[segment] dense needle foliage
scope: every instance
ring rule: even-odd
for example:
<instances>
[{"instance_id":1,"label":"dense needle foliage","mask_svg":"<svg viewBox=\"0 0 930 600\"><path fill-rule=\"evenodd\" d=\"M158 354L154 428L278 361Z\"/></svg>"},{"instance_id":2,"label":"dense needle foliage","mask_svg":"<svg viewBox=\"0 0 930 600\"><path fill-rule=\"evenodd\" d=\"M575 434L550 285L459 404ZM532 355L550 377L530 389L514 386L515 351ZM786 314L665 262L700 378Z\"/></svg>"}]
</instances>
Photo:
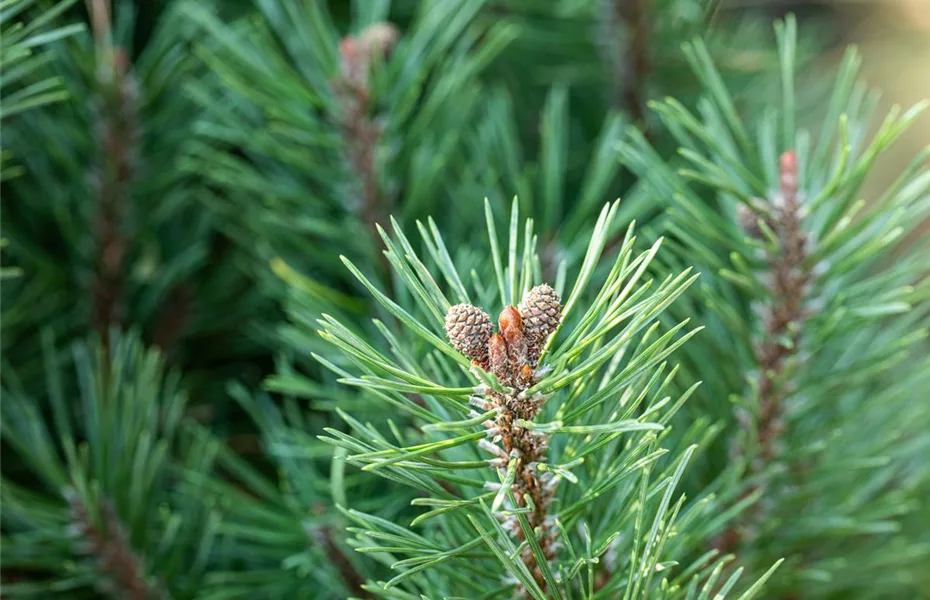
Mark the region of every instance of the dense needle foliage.
<instances>
[{"instance_id":1,"label":"dense needle foliage","mask_svg":"<svg viewBox=\"0 0 930 600\"><path fill-rule=\"evenodd\" d=\"M927 242L921 228L930 213L929 149L919 153L880 197L861 197L879 158L920 114L922 105L874 118L874 94L857 81L859 55L850 48L830 82L806 61L819 50L824 24L741 16L705 0L354 0L159 1L142 6L128 0L0 0L2 156L2 400L0 506L3 598L252 599L336 598L745 599L930 597L930 462Z\"/></svg>"}]
</instances>

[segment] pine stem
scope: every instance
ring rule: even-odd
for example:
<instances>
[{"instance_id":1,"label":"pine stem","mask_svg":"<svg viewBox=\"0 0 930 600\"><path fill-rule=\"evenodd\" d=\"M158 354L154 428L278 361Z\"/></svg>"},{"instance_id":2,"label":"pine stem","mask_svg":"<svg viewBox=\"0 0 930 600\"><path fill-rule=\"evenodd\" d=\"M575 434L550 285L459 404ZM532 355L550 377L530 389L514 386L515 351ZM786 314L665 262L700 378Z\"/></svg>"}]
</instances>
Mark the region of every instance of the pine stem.
<instances>
[{"instance_id":1,"label":"pine stem","mask_svg":"<svg viewBox=\"0 0 930 600\"><path fill-rule=\"evenodd\" d=\"M100 77L102 109L98 187L99 198L96 234L98 253L92 288L93 305L92 326L106 340L109 327L120 320L119 309L124 284L123 265L128 244L124 225L130 200L129 191L133 174L133 150L135 134L135 86L130 73L128 59L123 51L102 54L111 63L101 65Z\"/></svg>"},{"instance_id":2,"label":"pine stem","mask_svg":"<svg viewBox=\"0 0 930 600\"><path fill-rule=\"evenodd\" d=\"M651 66L649 53L650 41L650 30L648 18L648 0L607 0L604 5L606 30L603 35L609 52L608 60L613 64L613 97L612 102L615 108L625 110L638 125L646 132L645 87Z\"/></svg>"},{"instance_id":3,"label":"pine stem","mask_svg":"<svg viewBox=\"0 0 930 600\"><path fill-rule=\"evenodd\" d=\"M66 495L71 506L72 517L75 528L86 544L83 549L84 553L95 558L99 571L107 580L109 589L106 590L111 597L133 600L148 600L155 597L144 578L144 568L141 561L135 556L127 535L111 504L105 501L101 503L102 528L95 524L88 508L74 490L68 490Z\"/></svg>"},{"instance_id":4,"label":"pine stem","mask_svg":"<svg viewBox=\"0 0 930 600\"><path fill-rule=\"evenodd\" d=\"M552 473L538 471L535 465L545 462L545 454L548 447L548 436L541 432L528 430L518 423L533 420L539 413L543 400L532 396L528 397L524 394L536 381L535 369L538 363L540 347L552 329L540 335L525 327L523 316L516 308L509 306L499 316L500 333L492 335L488 343L488 366L500 383L509 389L505 392L488 391L485 398L489 408L497 408L495 421L486 423L493 441L501 445L499 469L502 475L507 472L513 460L517 460L511 491L519 507L526 508L531 504L533 510L526 515L531 531L539 532L538 542L546 562L551 561L555 554L553 524L549 518L549 511L558 480ZM546 592L547 582L532 550L527 546L520 555L540 589ZM504 518L504 526L519 539L523 539L524 534L516 515Z\"/></svg>"},{"instance_id":5,"label":"pine stem","mask_svg":"<svg viewBox=\"0 0 930 600\"><path fill-rule=\"evenodd\" d=\"M774 446L783 426L781 422L787 390L783 380L786 364L797 354L800 341L801 325L805 316L804 306L811 275L803 266L807 255L807 238L801 229L800 210L797 189L797 171L796 154L787 151L781 158L780 199L773 208L782 253L771 258L772 290L777 301L765 316L766 337L756 350L756 358L760 366L759 383L761 410L759 437L763 465L775 456Z\"/></svg>"},{"instance_id":6,"label":"pine stem","mask_svg":"<svg viewBox=\"0 0 930 600\"><path fill-rule=\"evenodd\" d=\"M357 203L359 218L374 232L374 238L378 240L377 224L386 222L390 212L389 199L381 190L376 155L382 132L382 127L369 116L371 109L371 95L369 87L369 71L376 54L380 54L382 59L389 53L396 39L397 33L393 26L379 23L368 28L357 37L346 37L341 41L340 50L342 61L340 78L336 81L335 90L343 109L341 128L346 145L349 167L356 178L359 197ZM392 286L390 262L382 252L377 252L386 286Z\"/></svg>"},{"instance_id":7,"label":"pine stem","mask_svg":"<svg viewBox=\"0 0 930 600\"><path fill-rule=\"evenodd\" d=\"M359 181L360 192L359 213L363 221L373 228L378 222L383 222L386 212L384 204L386 200L380 192L375 156L381 133L380 127L367 116L368 100L367 90L354 89L352 99L345 105L346 113L342 128L348 148L348 158L353 171Z\"/></svg>"},{"instance_id":8,"label":"pine stem","mask_svg":"<svg viewBox=\"0 0 930 600\"><path fill-rule=\"evenodd\" d=\"M520 509L527 506L527 497L531 500L534 510L526 515L532 530L540 532L538 542L547 561L554 557L554 549L551 523L547 519L554 489L535 468L536 463L545 462L545 451L549 445L547 436L516 426L517 419L531 420L538 411L538 406L520 399L517 391L507 394L490 393L487 398L490 405L500 409L496 419L489 427L495 430L504 453L518 461L512 491ZM546 591L546 582L531 550L527 546L521 554L521 558L542 590ZM516 516L508 516L505 521L505 528L511 531L518 539L522 539L523 534ZM510 463L510 458L504 460L499 469L505 473Z\"/></svg>"},{"instance_id":9,"label":"pine stem","mask_svg":"<svg viewBox=\"0 0 930 600\"><path fill-rule=\"evenodd\" d=\"M190 313L191 305L193 300L191 291L188 284L180 284L173 289L169 295L168 300L158 319L154 333L153 343L161 349L164 356L169 359L173 348L180 338Z\"/></svg>"},{"instance_id":10,"label":"pine stem","mask_svg":"<svg viewBox=\"0 0 930 600\"><path fill-rule=\"evenodd\" d=\"M364 589L365 578L357 572L355 568L346 556L345 552L336 541L336 536L341 532L337 526L329 525L319 529L319 541L325 552L337 569L342 579L353 597L365 599L372 598L371 594ZM324 505L318 505L315 512L320 516L324 516L326 510Z\"/></svg>"},{"instance_id":11,"label":"pine stem","mask_svg":"<svg viewBox=\"0 0 930 600\"><path fill-rule=\"evenodd\" d=\"M550 286L543 284L530 289L517 307L507 305L498 317L499 332L494 334L489 314L469 304L450 306L445 319L446 333L454 348L472 360L472 365L493 374L500 385L493 389L483 386L471 402L485 411L494 410L494 419L483 422L492 441L481 439L478 446L494 456L488 463L498 468L501 484L492 484L499 490L492 507L494 511L511 496L519 508L532 508L526 514L528 529L536 538L543 559L548 563L555 556L555 543L549 509L559 478L548 471L541 472L536 466L545 462L545 453L548 447L548 435L533 429L530 423L538 414L547 396L526 393L538 380L541 372L536 370L546 341L557 329L561 321L561 299ZM545 591L547 570L537 562L537 556L529 545L521 552L521 559L540 588ZM512 536L525 540L524 522L513 514L498 517ZM518 595L525 596L526 589L520 589Z\"/></svg>"},{"instance_id":12,"label":"pine stem","mask_svg":"<svg viewBox=\"0 0 930 600\"><path fill-rule=\"evenodd\" d=\"M759 403L759 415L756 432L757 455L749 464L751 475L760 475L770 463L778 459L778 444L784 429L783 419L786 401L791 391L789 368L798 355L803 323L807 315L805 307L812 274L804 265L809 252L808 239L801 227L801 206L797 186L798 171L796 153L791 151L783 153L780 160L780 191L767 208L766 223L778 237L778 251L767 256L768 270L773 302L765 308L762 317L765 332L754 352L758 367L757 384ZM748 522L735 522L718 538L717 547L722 552L730 552L745 542L743 528L761 519L757 508L748 517ZM769 481L762 480L746 491L745 496L767 491ZM746 455L749 449L736 447L736 452Z\"/></svg>"}]
</instances>

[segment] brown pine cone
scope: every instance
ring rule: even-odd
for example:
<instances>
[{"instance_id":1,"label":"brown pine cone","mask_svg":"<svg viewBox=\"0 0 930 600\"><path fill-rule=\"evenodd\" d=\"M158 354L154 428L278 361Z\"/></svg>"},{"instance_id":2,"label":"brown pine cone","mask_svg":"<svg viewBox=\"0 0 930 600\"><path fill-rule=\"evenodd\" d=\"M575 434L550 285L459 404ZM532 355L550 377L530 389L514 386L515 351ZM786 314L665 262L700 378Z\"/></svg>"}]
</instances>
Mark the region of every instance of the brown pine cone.
<instances>
[{"instance_id":1,"label":"brown pine cone","mask_svg":"<svg viewBox=\"0 0 930 600\"><path fill-rule=\"evenodd\" d=\"M488 342L494 329L489 315L480 309L469 304L462 303L451 307L447 313L445 320L445 328L448 338L457 351L476 362L483 367L487 366L488 354Z\"/></svg>"},{"instance_id":2,"label":"brown pine cone","mask_svg":"<svg viewBox=\"0 0 930 600\"><path fill-rule=\"evenodd\" d=\"M561 320L561 301L559 296L548 284L542 284L531 289L524 297L518 308L523 320L523 330L528 342L528 361L534 368L542 348L546 340L557 328Z\"/></svg>"},{"instance_id":3,"label":"brown pine cone","mask_svg":"<svg viewBox=\"0 0 930 600\"><path fill-rule=\"evenodd\" d=\"M524 297L518 308L523 320L523 327L525 335L533 342L542 343L558 326L561 319L561 301L559 296L548 284L542 284L531 289Z\"/></svg>"}]
</instances>

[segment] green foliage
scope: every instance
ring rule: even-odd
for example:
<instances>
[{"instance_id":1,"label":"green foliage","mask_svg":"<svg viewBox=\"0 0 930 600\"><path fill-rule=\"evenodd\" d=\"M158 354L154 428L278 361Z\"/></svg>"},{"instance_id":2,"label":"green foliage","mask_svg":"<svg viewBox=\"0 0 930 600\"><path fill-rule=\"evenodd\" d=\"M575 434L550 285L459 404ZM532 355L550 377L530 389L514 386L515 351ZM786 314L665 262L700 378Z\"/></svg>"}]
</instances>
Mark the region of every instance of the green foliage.
<instances>
[{"instance_id":1,"label":"green foliage","mask_svg":"<svg viewBox=\"0 0 930 600\"><path fill-rule=\"evenodd\" d=\"M217 450L214 473L190 471L187 478L196 489L218 507L223 517L217 529L224 541L218 548L218 564L207 576L205 588L198 597L205 599L262 598L275 599L304 598L341 598L360 593L366 566L344 541L346 521L334 507L334 502L345 504L347 494L359 499L360 507L393 517L406 501L406 495L390 493L382 487L371 486L365 477L345 473L342 461L332 461L332 449L317 442L311 432L321 430L320 418L304 411L292 400L282 410L265 394L253 396L241 385L234 385L228 391L260 428L260 447L277 467L277 477L271 480L262 472L261 463L242 451L219 443L210 432L199 428L197 438L210 441Z\"/></svg>"},{"instance_id":2,"label":"green foliage","mask_svg":"<svg viewBox=\"0 0 930 600\"><path fill-rule=\"evenodd\" d=\"M44 47L58 40L83 31L83 25L77 24L55 27L51 24L78 0L64 0L50 7L27 23L22 18L34 10L35 0L3 0L0 4L0 65L4 73L0 77L0 85L4 90L2 103L0 103L0 121L5 121L20 113L65 99L67 95L62 82L59 78L48 76L35 76L49 61L53 55L45 51ZM5 180L22 172L19 168L8 166L9 152L4 143L0 156L3 166L0 170L0 180Z\"/></svg>"},{"instance_id":3,"label":"green foliage","mask_svg":"<svg viewBox=\"0 0 930 600\"><path fill-rule=\"evenodd\" d=\"M515 201L506 253L498 251L499 242L488 207L493 270L472 271L477 288L470 295L453 265L433 263L432 270L419 260L401 230L383 236L390 260L415 300L404 308L382 293L346 259L346 264L392 316L401 330L382 323L380 328L390 349L384 354L331 316L320 319L321 334L354 363L353 372L343 372L343 383L361 388L411 416L409 425L392 424L385 430L340 411L351 433L328 429L324 440L348 451L347 462L418 490L412 505L430 507L415 518L409 527L355 510L346 513L354 522L352 544L394 570L393 578L368 585L369 592L391 599L417 596L493 597L511 594L516 586L533 597L695 597L702 584L710 588L729 557L706 556L699 562L680 568L665 553L673 529L675 558L684 558L705 540L674 526L686 499L675 491L689 459L704 449L715 432L706 425L692 427L671 447L667 446L670 420L695 388L675 397L663 396L677 369L670 370L666 358L697 330L676 339L687 320L663 332L657 318L686 289L695 278L686 271L657 283L642 279L660 244L637 256L631 227L606 273L592 283L618 204L604 207L564 306L562 329L549 343L538 380L516 398L546 403L538 419L517 422L518 427L552 438L544 461L531 466L557 489L552 511L535 532L524 513L535 510L513 498L515 456L500 482L480 440L494 436L481 424L500 408L479 415L468 406L486 407L479 398L489 390L510 394L493 375L473 367L442 338L443 319L452 303L480 299L479 305L492 308L513 304L530 288L539 267L531 221L521 239ZM523 539L501 527L508 519L520 523ZM542 575L535 578L521 552L531 553ZM554 543L560 548L549 561L541 548ZM737 572L719 593L725 596L740 577ZM503 582L502 568L511 575Z\"/></svg>"},{"instance_id":4,"label":"green foliage","mask_svg":"<svg viewBox=\"0 0 930 600\"><path fill-rule=\"evenodd\" d=\"M226 26L200 6L190 6L187 14L207 34L197 50L223 88L204 82L192 91L207 113L199 128L204 141L192 156L191 169L210 175L216 190L209 200L232 232L264 265L276 255L327 284L342 273L331 254L314 252L311 261L307 250L330 246L378 265L370 228L392 211L401 220L420 215L453 192L450 183L462 167L463 133L477 113L481 92L478 76L517 32L506 20L481 27L474 21L484 2L422 2L408 29L396 32L397 41L381 52L357 49L370 26L385 23L388 3L356 2L350 23L337 25L322 3L256 2L257 16ZM449 217L467 227L470 207L452 202Z\"/></svg>"},{"instance_id":5,"label":"green foliage","mask_svg":"<svg viewBox=\"0 0 930 600\"><path fill-rule=\"evenodd\" d=\"M217 518L181 480L183 470L203 471L209 464L208 453L183 441L181 422L186 402L177 373L166 373L160 355L144 348L136 337L112 334L109 350L97 341L75 344L70 354L57 351L50 333L42 336L47 379L45 396L39 398L23 390L14 374L5 367L2 386L4 418L1 426L4 456L1 492L5 596L46 598L55 593L84 598L103 593L116 597L157 597L165 592L176 598L195 598L200 590L216 532ZM74 369L79 391L70 393L65 372ZM45 403L51 407L47 416L40 408Z\"/></svg>"},{"instance_id":6,"label":"green foliage","mask_svg":"<svg viewBox=\"0 0 930 600\"><path fill-rule=\"evenodd\" d=\"M930 421L926 239L917 228L930 212L930 175L923 151L880 198L859 199L878 158L916 116L918 109L872 124L873 97L855 80L859 57L850 51L831 90L802 68L822 37L816 24L801 38L792 19L775 27L776 53L770 50L768 27L700 0L473 0L162 2L140 8L127 0L87 3L88 28L75 1L0 0L3 144L2 481L0 519L4 596L92 598L510 598L912 598L927 593ZM501 312L498 335L475 345L488 355L463 356L443 327L463 302L469 315ZM558 330L537 339L526 296L545 281L562 297ZM462 324L464 337L494 329L483 322Z\"/></svg>"},{"instance_id":7,"label":"green foliage","mask_svg":"<svg viewBox=\"0 0 930 600\"><path fill-rule=\"evenodd\" d=\"M653 107L680 144L681 167L664 163L634 131L623 148L624 161L650 184L655 201L664 201L669 215L666 227L678 257L669 264L696 263L703 275L699 294L679 312L706 324L710 333L687 351L685 372L709 383L695 394L695 411L722 416L737 410L727 439L739 462L722 477L731 499L755 490L758 505L730 531L741 540L734 548L750 567L757 569L784 555L790 566L774 577L780 593L909 597L927 580L921 569L930 551L925 527L905 527L909 513L921 511L929 474L914 467L928 452L930 413L922 400L927 384L927 319L930 305L926 280L926 238L912 235L930 213L930 176L923 151L880 198L859 199L860 188L880 155L907 128L923 107L901 113L896 108L869 139L871 103L864 87L855 83L859 59L854 49L847 52L825 115L802 128L795 95L795 23L791 19L776 28L782 65L782 100L760 119L743 121L700 41L685 50L708 93L695 114L670 99ZM786 278L775 271L791 250L777 210L786 195L784 167L779 171L779 154L794 151L798 168L796 185L804 256L792 268L810 281L797 291L778 286ZM791 358L775 372L766 374L765 345L775 334L789 336L776 340ZM770 328L787 301L804 307L781 333ZM785 390L780 398L766 392L766 377ZM770 410L778 410L777 423L766 423ZM723 467L720 459L712 462L712 472Z\"/></svg>"},{"instance_id":8,"label":"green foliage","mask_svg":"<svg viewBox=\"0 0 930 600\"><path fill-rule=\"evenodd\" d=\"M3 352L18 370L26 386L42 378L36 329L52 325L60 339L78 339L92 329L104 334L111 323L137 326L146 340L162 347L172 360L186 366L192 377L204 373L203 385L223 387L223 379L242 372L242 360L254 360L257 334L238 326L268 312L265 299L250 289L237 264L239 254L217 234L213 220L197 205L204 188L202 180L181 170L182 151L189 141L200 110L184 96L183 89L201 71L186 47L192 31L175 10L167 10L140 56L131 56L134 16L129 3L120 3L114 24L102 21L105 33L95 41L88 31L48 46L38 68L68 92L68 100L15 116L15 125L4 129L4 143L18 158L23 174L4 184L3 230L10 243L3 256L25 274L3 286ZM261 372L251 366L253 381Z\"/></svg>"}]
</instances>

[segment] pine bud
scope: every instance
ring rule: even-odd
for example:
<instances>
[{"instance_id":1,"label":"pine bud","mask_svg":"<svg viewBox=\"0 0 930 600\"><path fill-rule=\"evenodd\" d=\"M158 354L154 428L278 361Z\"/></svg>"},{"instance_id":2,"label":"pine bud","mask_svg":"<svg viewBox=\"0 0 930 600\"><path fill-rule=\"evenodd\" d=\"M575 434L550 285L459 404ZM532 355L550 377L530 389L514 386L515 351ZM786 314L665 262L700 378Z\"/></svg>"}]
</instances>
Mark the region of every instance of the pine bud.
<instances>
[{"instance_id":1,"label":"pine bud","mask_svg":"<svg viewBox=\"0 0 930 600\"><path fill-rule=\"evenodd\" d=\"M399 30L391 23L382 22L370 25L359 34L358 38L369 57L373 55L378 54L383 59L387 58L393 49L399 38Z\"/></svg>"},{"instance_id":2,"label":"pine bud","mask_svg":"<svg viewBox=\"0 0 930 600\"><path fill-rule=\"evenodd\" d=\"M500 332L506 343L508 355L513 366L520 367L526 364L527 344L523 330L523 322L521 314L512 306L508 306L501 312L498 322Z\"/></svg>"},{"instance_id":3,"label":"pine bud","mask_svg":"<svg viewBox=\"0 0 930 600\"><path fill-rule=\"evenodd\" d=\"M561 301L559 296L548 284L542 284L531 289L524 297L518 309L523 318L523 331L528 343L528 361L531 366L535 366L542 348L546 340L557 328L561 320Z\"/></svg>"},{"instance_id":4,"label":"pine bud","mask_svg":"<svg viewBox=\"0 0 930 600\"><path fill-rule=\"evenodd\" d=\"M786 198L793 198L797 195L798 185L798 165L796 152L792 151L786 151L780 156L779 163L779 181L781 194Z\"/></svg>"},{"instance_id":5,"label":"pine bud","mask_svg":"<svg viewBox=\"0 0 930 600\"><path fill-rule=\"evenodd\" d=\"M399 37L399 31L395 26L389 23L375 23L365 29L356 36L347 36L340 41L339 48L341 62L340 71L343 79L357 92L368 92L368 81L369 73L373 60L376 55L382 60L386 60L390 55Z\"/></svg>"},{"instance_id":6,"label":"pine bud","mask_svg":"<svg viewBox=\"0 0 930 600\"><path fill-rule=\"evenodd\" d=\"M498 322L499 327L506 340L509 331L522 331L522 315L512 306L507 306L500 314Z\"/></svg>"},{"instance_id":7,"label":"pine bud","mask_svg":"<svg viewBox=\"0 0 930 600\"><path fill-rule=\"evenodd\" d=\"M507 347L504 338L499 334L495 334L490 337L488 345L490 372L497 376L498 380L505 385L511 385L512 381L512 370L507 351Z\"/></svg>"},{"instance_id":8,"label":"pine bud","mask_svg":"<svg viewBox=\"0 0 930 600\"><path fill-rule=\"evenodd\" d=\"M343 80L353 87L360 88L364 87L363 74L363 68L362 55L359 42L355 37L350 36L346 36L339 42L340 66L340 73Z\"/></svg>"},{"instance_id":9,"label":"pine bud","mask_svg":"<svg viewBox=\"0 0 930 600\"><path fill-rule=\"evenodd\" d=\"M489 315L480 309L468 304L459 304L451 307L447 313L445 320L445 329L448 337L454 348L483 368L488 368L488 342L493 330L493 326Z\"/></svg>"}]
</instances>

